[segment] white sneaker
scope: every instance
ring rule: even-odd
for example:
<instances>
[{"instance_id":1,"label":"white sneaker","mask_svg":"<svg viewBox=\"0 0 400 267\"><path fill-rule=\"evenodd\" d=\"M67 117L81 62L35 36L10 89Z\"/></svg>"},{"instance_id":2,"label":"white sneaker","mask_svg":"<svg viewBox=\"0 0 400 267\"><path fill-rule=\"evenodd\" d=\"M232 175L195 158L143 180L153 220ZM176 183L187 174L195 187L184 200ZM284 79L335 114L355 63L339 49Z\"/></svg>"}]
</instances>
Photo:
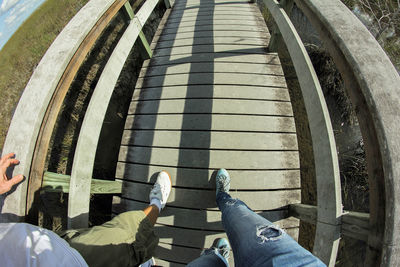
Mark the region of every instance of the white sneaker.
<instances>
[{"instance_id":1,"label":"white sneaker","mask_svg":"<svg viewBox=\"0 0 400 267\"><path fill-rule=\"evenodd\" d=\"M156 198L160 200L162 207L163 208L164 208L168 198L171 190L172 184L170 176L166 171L161 171L163 172L160 172L154 185L151 191L150 190L149 198L151 202L151 199Z\"/></svg>"}]
</instances>

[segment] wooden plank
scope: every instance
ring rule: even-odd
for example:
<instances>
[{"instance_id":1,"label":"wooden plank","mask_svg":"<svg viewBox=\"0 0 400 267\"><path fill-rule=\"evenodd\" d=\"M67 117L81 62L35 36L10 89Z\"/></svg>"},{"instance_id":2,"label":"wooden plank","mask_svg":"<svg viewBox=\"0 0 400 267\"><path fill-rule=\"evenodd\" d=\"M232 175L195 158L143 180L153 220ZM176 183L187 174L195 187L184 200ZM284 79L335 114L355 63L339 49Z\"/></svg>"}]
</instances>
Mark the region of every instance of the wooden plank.
<instances>
[{"instance_id":1,"label":"wooden plank","mask_svg":"<svg viewBox=\"0 0 400 267\"><path fill-rule=\"evenodd\" d=\"M211 116L208 114L174 114L170 115L131 115L127 117L126 122L125 129L148 129L171 130L203 130L224 131L267 132L282 132L295 133L296 129L295 128L294 119L290 117L254 116L244 115L225 115L215 114ZM182 123L184 118L186 123L182 124Z\"/></svg>"},{"instance_id":2,"label":"wooden plank","mask_svg":"<svg viewBox=\"0 0 400 267\"><path fill-rule=\"evenodd\" d=\"M187 229L178 228L161 225L155 224L155 231L160 238L160 243L173 244L177 245L203 249L209 247L213 242L217 238L227 238L226 234L218 232L210 231L203 231ZM297 227L292 229L285 229L286 233L294 237L298 231Z\"/></svg>"},{"instance_id":3,"label":"wooden plank","mask_svg":"<svg viewBox=\"0 0 400 267\"><path fill-rule=\"evenodd\" d=\"M78 141L76 146L71 174L68 207L68 227L74 229L87 227L88 222L90 199L90 186L92 177L97 145L105 116L109 102L121 71L132 47L141 31L141 26L136 16L131 22L116 46L107 63L100 77L89 103L80 131Z\"/></svg>"},{"instance_id":4,"label":"wooden plank","mask_svg":"<svg viewBox=\"0 0 400 267\"><path fill-rule=\"evenodd\" d=\"M238 9L236 8L231 11L238 14L220 14L216 11L212 11L210 8L210 12L205 12L205 10L199 15L193 15L190 13L191 9L187 10L182 14L174 17L170 17L168 21L168 27L178 27L182 25L181 23L194 22L203 23L207 21L212 22L227 20L233 21L233 24L237 24L237 21L249 21L249 23L256 22L262 23L262 21L265 28L265 23L262 17L249 14L255 12L248 9L249 13L243 13ZM253 25L255 24L250 24Z\"/></svg>"},{"instance_id":5,"label":"wooden plank","mask_svg":"<svg viewBox=\"0 0 400 267\"><path fill-rule=\"evenodd\" d=\"M352 212L344 211L342 217L341 234L359 240L367 241L370 228L370 221L369 223L370 216L368 213ZM317 216L317 207L309 205L301 204L293 204L289 206L289 213L290 215L312 224L316 224L318 219Z\"/></svg>"},{"instance_id":6,"label":"wooden plank","mask_svg":"<svg viewBox=\"0 0 400 267\"><path fill-rule=\"evenodd\" d=\"M125 130L122 139L121 144L123 145L174 148L210 149L213 150L219 149L240 150L297 150L297 137L295 134L281 133L251 133L229 132L190 131L183 133L180 131L165 131L143 130L139 131ZM190 139L180 139L186 135L190 136ZM196 139L196 143L192 141Z\"/></svg>"},{"instance_id":7,"label":"wooden plank","mask_svg":"<svg viewBox=\"0 0 400 267\"><path fill-rule=\"evenodd\" d=\"M214 0L216 1L210 0L203 0L205 1L201 1L201 3L205 5L224 4L234 4L240 3L245 4L249 4L247 1L243 0ZM181 2L177 1L176 4L178 6L184 6L197 5L200 3L200 0L187 0L189 1Z\"/></svg>"},{"instance_id":8,"label":"wooden plank","mask_svg":"<svg viewBox=\"0 0 400 267\"><path fill-rule=\"evenodd\" d=\"M262 87L231 85L215 85L213 88L213 98L216 99L220 98L235 99L271 100L286 101L290 101L289 92L285 88ZM133 101L140 100L161 100L181 98L194 99L201 98L205 98L209 96L209 90L206 90L208 86L200 85L193 85L189 88L194 89L188 91L186 86L158 87L139 89L135 89L132 99Z\"/></svg>"},{"instance_id":9,"label":"wooden plank","mask_svg":"<svg viewBox=\"0 0 400 267\"><path fill-rule=\"evenodd\" d=\"M154 56L161 57L159 56L174 55L178 55L191 53L195 54L196 53L209 53L213 52L218 53L231 53L254 54L262 54L266 53L266 46L254 45L230 45L217 44L213 45L206 45L186 46L170 48L158 49L154 52Z\"/></svg>"},{"instance_id":10,"label":"wooden plank","mask_svg":"<svg viewBox=\"0 0 400 267\"><path fill-rule=\"evenodd\" d=\"M174 74L163 76L158 76L146 78L138 78L136 88L159 87L165 86L194 85L202 84L205 85L223 84L227 85L244 85L274 87L281 87L286 88L286 82L284 76L267 75L263 75L240 73L231 74L221 73L184 73L182 74Z\"/></svg>"},{"instance_id":11,"label":"wooden plank","mask_svg":"<svg viewBox=\"0 0 400 267\"><path fill-rule=\"evenodd\" d=\"M155 256L164 260L175 262L177 261L181 261L187 263L191 262L199 257L201 252L202 252L202 249L182 246L176 246L168 244L162 243L160 242L157 247L155 252ZM228 260L229 266L235 266L234 263L234 257L232 252L231 250L230 255L230 256ZM213 244L208 244L210 245L205 245L209 247Z\"/></svg>"},{"instance_id":12,"label":"wooden plank","mask_svg":"<svg viewBox=\"0 0 400 267\"><path fill-rule=\"evenodd\" d=\"M156 58L152 58L151 62L146 61L143 66L152 66L170 64L179 64L197 62L228 62L249 63L272 64L280 64L279 57L275 54L246 54L242 55L237 53L227 53L221 52L219 53L213 53L191 54L192 53L178 55L162 56Z\"/></svg>"},{"instance_id":13,"label":"wooden plank","mask_svg":"<svg viewBox=\"0 0 400 267\"><path fill-rule=\"evenodd\" d=\"M293 205L289 205L289 213L290 215L300 219L301 220L312 224L316 224L317 220L317 207L315 206L303 204L291 204Z\"/></svg>"},{"instance_id":14,"label":"wooden plank","mask_svg":"<svg viewBox=\"0 0 400 267\"><path fill-rule=\"evenodd\" d=\"M186 264L174 262L170 262L163 260L159 258L155 258L156 266L169 267L182 267L186 266Z\"/></svg>"},{"instance_id":15,"label":"wooden plank","mask_svg":"<svg viewBox=\"0 0 400 267\"><path fill-rule=\"evenodd\" d=\"M206 10L231 10L250 10L252 11L257 10L256 7L245 2L239 2L225 3L224 5L218 4L214 2L212 3L204 3L202 2L200 7L199 3L184 3L186 4L177 3L174 7L174 12L183 12L181 11L190 12L198 12L199 8L201 11Z\"/></svg>"},{"instance_id":16,"label":"wooden plank","mask_svg":"<svg viewBox=\"0 0 400 267\"><path fill-rule=\"evenodd\" d=\"M300 202L300 189L294 189L292 190L255 191L244 191L230 192L232 197L241 199L243 201L252 209L256 211L275 209L284 209L287 205ZM173 187L168 200L167 206L194 209L204 209L217 210L215 199L215 191L180 188ZM149 193L152 187L152 184L146 184L131 182L125 182L123 185L123 196L132 200L147 202L149 201Z\"/></svg>"},{"instance_id":17,"label":"wooden plank","mask_svg":"<svg viewBox=\"0 0 400 267\"><path fill-rule=\"evenodd\" d=\"M160 37L160 41L176 40L185 39L190 39L195 37L196 35L196 38L213 37L233 37L254 38L269 39L270 35L268 33L262 32L258 32L238 31L200 31L196 32L186 32L175 34L157 34L158 32L155 33Z\"/></svg>"},{"instance_id":18,"label":"wooden plank","mask_svg":"<svg viewBox=\"0 0 400 267\"><path fill-rule=\"evenodd\" d=\"M168 22L171 20L172 21L188 18L198 18L205 17L209 18L211 13L213 17L217 17L220 15L237 15L237 17L247 18L252 19L255 15L255 11L251 9L228 10L211 8L201 8L197 9L188 9L191 11L183 10L173 10L170 15Z\"/></svg>"},{"instance_id":19,"label":"wooden plank","mask_svg":"<svg viewBox=\"0 0 400 267\"><path fill-rule=\"evenodd\" d=\"M166 261L171 261L175 262L178 261L186 264L199 257L202 251L202 249L196 248L192 248L180 246L176 246L168 244L162 243L160 242L156 248L154 256L158 258L162 259ZM158 262L157 259L156 262Z\"/></svg>"},{"instance_id":20,"label":"wooden plank","mask_svg":"<svg viewBox=\"0 0 400 267\"><path fill-rule=\"evenodd\" d=\"M156 100L142 101L132 101L128 113L129 114L189 114L194 114L199 113L203 114L207 113L218 114L239 114L260 115L293 116L291 104L290 102L283 102L269 101L230 99L229 100L221 99L179 99L177 100L166 100L160 101Z\"/></svg>"},{"instance_id":21,"label":"wooden plank","mask_svg":"<svg viewBox=\"0 0 400 267\"><path fill-rule=\"evenodd\" d=\"M210 31L240 31L259 32L263 32L267 34L268 34L268 32L266 28L256 27L244 25L240 26L241 25L200 25L202 26L186 27L182 29L178 28L172 29L164 29L161 34L178 34L186 32L191 32Z\"/></svg>"},{"instance_id":22,"label":"wooden plank","mask_svg":"<svg viewBox=\"0 0 400 267\"><path fill-rule=\"evenodd\" d=\"M342 234L356 239L365 241L366 243L368 240L368 236L370 232L370 214L366 213L354 212L348 212L344 211L344 213L342 217L342 226L341 230Z\"/></svg>"},{"instance_id":23,"label":"wooden plank","mask_svg":"<svg viewBox=\"0 0 400 267\"><path fill-rule=\"evenodd\" d=\"M216 44L237 45L249 45L268 46L268 39L247 38L241 37L243 38L237 37L228 37L196 38L192 39L185 39L170 41L162 41L157 44L156 49L167 48L186 46L197 45L211 45Z\"/></svg>"},{"instance_id":24,"label":"wooden plank","mask_svg":"<svg viewBox=\"0 0 400 267\"><path fill-rule=\"evenodd\" d=\"M239 169L243 170L260 169L295 169L299 168L299 160L297 151L237 151L215 150L209 151L205 149L182 149L160 148L134 147L121 146L119 156L119 161L141 164L146 164L166 166L173 166L191 168L213 168L215 169L223 167L229 169Z\"/></svg>"},{"instance_id":25,"label":"wooden plank","mask_svg":"<svg viewBox=\"0 0 400 267\"><path fill-rule=\"evenodd\" d=\"M58 173L45 172L43 179L42 190L49 192L60 192L69 193L70 179L71 177L68 175L56 174ZM122 190L122 181L111 181L107 180L91 179L90 194L120 194Z\"/></svg>"},{"instance_id":26,"label":"wooden plank","mask_svg":"<svg viewBox=\"0 0 400 267\"><path fill-rule=\"evenodd\" d=\"M116 172L116 178L132 181L147 183L153 183L155 180L155 176L159 171L164 170L168 172L171 176L173 186L185 187L209 189L215 189L214 178L217 169L190 169L173 167L132 164L128 163L118 162ZM300 170L229 170L231 178L231 189L234 190L240 189L241 190L275 189L298 189L301 187L300 182Z\"/></svg>"},{"instance_id":27,"label":"wooden plank","mask_svg":"<svg viewBox=\"0 0 400 267\"><path fill-rule=\"evenodd\" d=\"M169 20L165 27L169 29L174 28L191 27L205 25L247 25L255 27L264 25L265 28L265 22L259 18L254 17L246 18L236 17L236 15L222 15L216 16L210 15L208 16L202 16L198 18L196 17L189 17L183 20L184 19Z\"/></svg>"},{"instance_id":28,"label":"wooden plank","mask_svg":"<svg viewBox=\"0 0 400 267\"><path fill-rule=\"evenodd\" d=\"M215 73L237 73L260 74L267 75L269 74L278 76L283 74L282 68L279 65L271 64L239 63L223 62L193 62L191 63L186 63L173 65L153 66L149 68L144 67L141 72L139 76L140 78L163 75L190 73L208 72L211 70Z\"/></svg>"},{"instance_id":29,"label":"wooden plank","mask_svg":"<svg viewBox=\"0 0 400 267\"><path fill-rule=\"evenodd\" d=\"M197 210L172 207L167 206L160 214L157 220L159 224L171 226L182 227L201 230L225 231L224 230L221 220L221 212L216 210ZM255 212L281 228L294 228L299 226L299 220L293 217L288 217L288 210L276 210L272 211L260 211ZM118 197L113 197L113 212L118 214L130 210L143 210L148 206L148 202L140 202Z\"/></svg>"}]
</instances>

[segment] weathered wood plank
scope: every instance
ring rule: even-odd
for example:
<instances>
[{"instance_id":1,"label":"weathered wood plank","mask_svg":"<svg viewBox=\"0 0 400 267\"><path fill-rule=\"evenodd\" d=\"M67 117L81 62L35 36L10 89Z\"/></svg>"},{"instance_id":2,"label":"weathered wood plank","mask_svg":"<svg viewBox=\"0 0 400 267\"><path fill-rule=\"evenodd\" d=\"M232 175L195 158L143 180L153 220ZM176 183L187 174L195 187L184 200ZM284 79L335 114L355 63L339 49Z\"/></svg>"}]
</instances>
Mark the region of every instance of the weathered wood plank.
<instances>
[{"instance_id":1,"label":"weathered wood plank","mask_svg":"<svg viewBox=\"0 0 400 267\"><path fill-rule=\"evenodd\" d=\"M222 21L230 21L234 24L239 24L238 22L244 21L248 21L249 25L263 25L265 28L265 23L262 17L255 16L249 15L251 16L238 16L234 14L216 14L212 10L209 12L204 12L198 16L194 15L192 17L188 11L185 11L185 16L177 16L174 18L169 18L168 23L167 22L169 28L174 28L182 26L189 22L193 22L195 26L196 25L200 25L204 23L209 24L214 22L219 22L223 24L230 24ZM243 11L237 10L239 15ZM258 24L254 24L254 22L260 23ZM232 12L237 12L233 10Z\"/></svg>"},{"instance_id":2,"label":"weathered wood plank","mask_svg":"<svg viewBox=\"0 0 400 267\"><path fill-rule=\"evenodd\" d=\"M271 36L267 33L263 32L258 32L238 31L200 31L196 32L187 32L175 34L155 34L159 36L159 40L162 41L186 39L191 39L195 37L196 35L196 38L200 38L209 37L209 38L216 37L235 37L252 38L269 39L270 37Z\"/></svg>"},{"instance_id":3,"label":"weathered wood plank","mask_svg":"<svg viewBox=\"0 0 400 267\"><path fill-rule=\"evenodd\" d=\"M147 77L162 75L166 75L188 73L210 72L211 69L215 73L221 72L226 73L241 73L270 75L283 75L282 69L279 65L271 64L240 63L220 62L191 62L193 63L188 63L173 65L154 66L149 68L143 67L139 77L144 78L144 74Z\"/></svg>"},{"instance_id":4,"label":"weathered wood plank","mask_svg":"<svg viewBox=\"0 0 400 267\"><path fill-rule=\"evenodd\" d=\"M231 85L244 85L272 87L279 87L286 88L286 82L284 76L266 75L255 75L243 73L228 74L226 73L185 73L181 74L174 74L163 76L159 76L147 78L138 78L136 88L158 87L167 86L192 85L199 85L197 84L208 85L220 84Z\"/></svg>"},{"instance_id":5,"label":"weathered wood plank","mask_svg":"<svg viewBox=\"0 0 400 267\"><path fill-rule=\"evenodd\" d=\"M232 45L217 44L213 45L206 45L186 46L167 48L155 49L154 56L176 55L192 53L192 54L199 53L209 53L213 52L218 53L231 53L254 54L262 54L266 53L266 46L262 45Z\"/></svg>"},{"instance_id":6,"label":"weathered wood plank","mask_svg":"<svg viewBox=\"0 0 400 267\"><path fill-rule=\"evenodd\" d=\"M215 85L213 88L213 98L216 99L220 98L235 99L271 100L286 101L290 101L288 90L283 88L263 87L245 86L223 85ZM200 85L192 85L190 91L187 90L187 86L160 87L140 89L135 89L132 99L133 101L140 100L161 100L183 98L192 99L209 97L209 90L205 90L208 86Z\"/></svg>"},{"instance_id":7,"label":"weathered wood plank","mask_svg":"<svg viewBox=\"0 0 400 267\"><path fill-rule=\"evenodd\" d=\"M370 217L368 213L352 212L344 211L342 217L341 234L348 236L352 238L360 240L367 241L370 227L370 223L369 221ZM318 219L317 214L318 211L316 206L307 205L303 204L293 204L289 206L289 213L290 215L312 224L316 224Z\"/></svg>"},{"instance_id":8,"label":"weathered wood plank","mask_svg":"<svg viewBox=\"0 0 400 267\"><path fill-rule=\"evenodd\" d=\"M161 166L156 166L135 164L119 162L117 165L116 178L147 183L151 183L154 182L154 175L163 169L171 175L173 185L181 187L187 187L207 189L214 189L213 178L217 169L191 169ZM231 189L234 190L240 189L244 190L271 189L297 189L301 187L300 182L300 170L228 170L232 179L231 184Z\"/></svg>"},{"instance_id":9,"label":"weathered wood plank","mask_svg":"<svg viewBox=\"0 0 400 267\"><path fill-rule=\"evenodd\" d=\"M157 266L170 267L183 267L187 265L183 263L181 265L181 263L165 261L165 260L159 258L155 258L155 261Z\"/></svg>"},{"instance_id":10,"label":"weathered wood plank","mask_svg":"<svg viewBox=\"0 0 400 267\"><path fill-rule=\"evenodd\" d=\"M213 2L206 3L202 2L200 7L199 3L176 3L176 5L174 5L174 12L178 13L183 11L188 12L198 12L199 8L201 11L206 10L249 10L253 11L258 9L256 7L245 2L236 2L226 3L222 5L217 3Z\"/></svg>"},{"instance_id":11,"label":"weathered wood plank","mask_svg":"<svg viewBox=\"0 0 400 267\"><path fill-rule=\"evenodd\" d=\"M210 53L194 54L188 53L188 54L165 56L161 56L156 58L152 58L151 63L150 61L146 61L143 66L147 67L150 66L179 64L197 62L230 62L245 63L276 64L280 64L279 57L275 54L247 54L243 55L236 53L227 53L221 52L219 53Z\"/></svg>"},{"instance_id":12,"label":"weathered wood plank","mask_svg":"<svg viewBox=\"0 0 400 267\"><path fill-rule=\"evenodd\" d=\"M293 116L291 102L264 101L254 100L245 100L231 99L227 100L223 99L179 99L177 100L133 101L130 106L128 114L184 114L208 113L217 114L238 114L261 115L288 116ZM190 105L190 109L186 108Z\"/></svg>"},{"instance_id":13,"label":"weathered wood plank","mask_svg":"<svg viewBox=\"0 0 400 267\"><path fill-rule=\"evenodd\" d=\"M125 130L122 138L121 145L146 146L180 148L209 149L252 150L297 150L297 138L295 134L281 133L251 133L229 132L194 131L182 133L181 131L165 131L143 130L139 131ZM181 139L183 135L189 135L191 139ZM196 142L192 142L195 138Z\"/></svg>"},{"instance_id":14,"label":"weathered wood plank","mask_svg":"<svg viewBox=\"0 0 400 267\"><path fill-rule=\"evenodd\" d=\"M176 261L188 263L199 257L201 252L202 252L202 249L182 246L176 246L168 244L162 243L160 242L157 247L155 252L155 256L169 261L176 262L178 262ZM230 256L228 260L229 266L235 266L234 263L234 257L232 252L231 250L230 255ZM205 247L210 247L212 244L207 245L206 243Z\"/></svg>"},{"instance_id":15,"label":"weathered wood plank","mask_svg":"<svg viewBox=\"0 0 400 267\"><path fill-rule=\"evenodd\" d=\"M48 172L45 172L43 179L42 190L49 192L60 192L69 193L70 183L71 176ZM118 181L101 180L97 179L91 179L90 192L92 194L120 194L122 190L122 182L118 180Z\"/></svg>"},{"instance_id":16,"label":"weathered wood plank","mask_svg":"<svg viewBox=\"0 0 400 267\"><path fill-rule=\"evenodd\" d=\"M169 18L168 23L171 19L171 21L182 20L188 18L199 18L203 17L210 18L210 14L212 14L211 16L215 18L221 15L237 15L238 17L245 18L253 19L254 15L255 15L255 11L251 9L247 9L229 10L210 8L201 8L199 9L190 9L190 11L186 10L173 10L170 15Z\"/></svg>"},{"instance_id":17,"label":"weathered wood plank","mask_svg":"<svg viewBox=\"0 0 400 267\"><path fill-rule=\"evenodd\" d=\"M216 44L221 45L221 44L230 45L248 45L267 46L269 39L264 39L237 37L213 37L209 38L205 38L185 39L170 41L162 41L157 44L156 49L167 48L186 46L197 45L212 45Z\"/></svg>"},{"instance_id":18,"label":"weathered wood plank","mask_svg":"<svg viewBox=\"0 0 400 267\"><path fill-rule=\"evenodd\" d=\"M162 243L160 242L157 247L155 251L155 255L153 255L157 258L160 258L166 261L178 262L176 261L182 262L186 264L199 257L202 251L202 249L197 248L193 248L180 246L176 246L168 244ZM158 262L157 259L156 262Z\"/></svg>"},{"instance_id":19,"label":"weathered wood plank","mask_svg":"<svg viewBox=\"0 0 400 267\"><path fill-rule=\"evenodd\" d=\"M186 27L192 27L206 25L246 25L256 27L261 26L263 22L265 27L265 22L260 19L255 19L254 17L246 18L236 17L236 15L221 15L216 17L212 15L208 16L201 16L200 18L194 17L189 17L184 20L179 19L175 20L169 20L165 27L166 28L170 29Z\"/></svg>"},{"instance_id":20,"label":"weathered wood plank","mask_svg":"<svg viewBox=\"0 0 400 267\"><path fill-rule=\"evenodd\" d=\"M204 230L224 231L224 229L221 220L221 212L216 210L197 210L166 206L158 218L157 222L164 225L189 228L193 229ZM260 211L255 212L281 228L293 228L299 226L299 220L293 217L288 217L288 210L276 210L272 211ZM144 210L148 205L148 203L135 201L118 197L113 197L113 212L118 214L130 210Z\"/></svg>"},{"instance_id":21,"label":"weathered wood plank","mask_svg":"<svg viewBox=\"0 0 400 267\"><path fill-rule=\"evenodd\" d=\"M178 34L188 32L213 31L243 31L256 32L260 32L268 34L268 32L266 28L255 27L251 26L243 25L242 26L238 25L200 25L202 26L186 27L182 29L178 28L172 29L164 29L161 34Z\"/></svg>"},{"instance_id":22,"label":"weathered wood plank","mask_svg":"<svg viewBox=\"0 0 400 267\"><path fill-rule=\"evenodd\" d=\"M191 168L220 168L248 170L255 169L299 169L298 151L246 151L202 150L161 148L133 147L121 146L119 157L119 161L141 164L146 164L166 166L173 166ZM233 161L232 159L242 159Z\"/></svg>"},{"instance_id":23,"label":"weathered wood plank","mask_svg":"<svg viewBox=\"0 0 400 267\"><path fill-rule=\"evenodd\" d=\"M208 114L171 114L169 115L142 115L128 116L125 125L125 129L147 129L180 130L206 130L221 131L268 132L284 132L295 133L296 129L293 117L252 116L246 115L225 115L215 114L211 116ZM186 123L182 124L184 118Z\"/></svg>"},{"instance_id":24,"label":"weathered wood plank","mask_svg":"<svg viewBox=\"0 0 400 267\"><path fill-rule=\"evenodd\" d=\"M292 190L255 191L233 191L229 193L233 196L232 197L241 199L243 201L252 209L258 211L276 209L284 209L287 205L300 202L300 189L294 189ZM173 186L168 201L167 206L194 209L207 209L216 210L217 208L215 200L215 190L204 190L180 188L174 188ZM132 200L147 202L149 201L149 193L152 187L152 184L147 184L131 182L125 182L123 185L123 196Z\"/></svg>"}]
</instances>

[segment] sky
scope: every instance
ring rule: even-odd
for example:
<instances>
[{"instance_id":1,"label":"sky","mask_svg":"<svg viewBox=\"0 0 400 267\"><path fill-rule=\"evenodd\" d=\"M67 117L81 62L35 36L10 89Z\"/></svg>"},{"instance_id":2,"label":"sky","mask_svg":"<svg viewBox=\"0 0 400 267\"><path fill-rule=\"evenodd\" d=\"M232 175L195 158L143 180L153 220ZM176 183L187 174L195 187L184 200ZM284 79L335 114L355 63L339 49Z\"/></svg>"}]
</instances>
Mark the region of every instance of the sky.
<instances>
[{"instance_id":1,"label":"sky","mask_svg":"<svg viewBox=\"0 0 400 267\"><path fill-rule=\"evenodd\" d=\"M0 0L0 50L19 27L45 0Z\"/></svg>"}]
</instances>

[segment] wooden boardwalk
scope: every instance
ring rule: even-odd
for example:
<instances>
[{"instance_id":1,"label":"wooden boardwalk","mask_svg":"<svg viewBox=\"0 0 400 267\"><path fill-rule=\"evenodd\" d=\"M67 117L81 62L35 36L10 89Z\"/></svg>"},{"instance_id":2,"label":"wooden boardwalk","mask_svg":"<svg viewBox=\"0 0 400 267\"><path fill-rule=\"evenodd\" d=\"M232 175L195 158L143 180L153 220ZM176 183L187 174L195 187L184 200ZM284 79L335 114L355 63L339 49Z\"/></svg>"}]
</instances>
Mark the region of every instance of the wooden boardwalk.
<instances>
[{"instance_id":1,"label":"wooden boardwalk","mask_svg":"<svg viewBox=\"0 0 400 267\"><path fill-rule=\"evenodd\" d=\"M166 208L161 214L156 227L160 240L156 253L157 263L164 266L180 266L199 256L202 249L210 246L215 238L225 236L219 212L215 202L215 180L212 175L219 167L228 169L232 177L231 186L232 195L241 199L263 216L282 227L296 239L298 234L298 220L287 216L287 205L300 202L300 169L295 125L288 91L278 57L275 53L267 53L269 34L259 9L253 4L243 1L217 0L176 1L171 13L167 12L153 41L154 57L144 63L132 100L122 140L116 177L123 180L123 195L114 199L114 213L144 208L147 204L149 192L159 171L166 170L172 175L173 188Z\"/></svg>"}]
</instances>

